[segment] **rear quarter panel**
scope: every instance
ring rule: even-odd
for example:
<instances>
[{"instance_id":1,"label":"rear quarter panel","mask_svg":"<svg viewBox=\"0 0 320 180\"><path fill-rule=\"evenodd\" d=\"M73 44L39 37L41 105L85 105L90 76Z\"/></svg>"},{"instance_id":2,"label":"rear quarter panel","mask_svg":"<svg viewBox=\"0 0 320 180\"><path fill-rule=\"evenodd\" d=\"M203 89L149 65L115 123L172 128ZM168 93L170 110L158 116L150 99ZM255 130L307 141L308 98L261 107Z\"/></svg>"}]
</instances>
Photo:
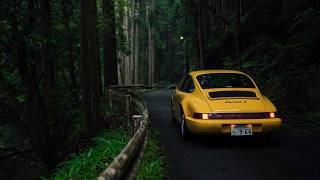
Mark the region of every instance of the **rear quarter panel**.
<instances>
[{"instance_id":1,"label":"rear quarter panel","mask_svg":"<svg viewBox=\"0 0 320 180\"><path fill-rule=\"evenodd\" d=\"M209 106L203 96L202 92L198 92L196 89L193 93L190 93L186 95L181 104L185 114L185 116L190 117L192 117L194 113L210 113L211 111L210 107Z\"/></svg>"},{"instance_id":2,"label":"rear quarter panel","mask_svg":"<svg viewBox=\"0 0 320 180\"><path fill-rule=\"evenodd\" d=\"M266 112L277 112L277 108L275 106L267 97L263 96L262 95L262 100L264 105L265 105Z\"/></svg>"}]
</instances>

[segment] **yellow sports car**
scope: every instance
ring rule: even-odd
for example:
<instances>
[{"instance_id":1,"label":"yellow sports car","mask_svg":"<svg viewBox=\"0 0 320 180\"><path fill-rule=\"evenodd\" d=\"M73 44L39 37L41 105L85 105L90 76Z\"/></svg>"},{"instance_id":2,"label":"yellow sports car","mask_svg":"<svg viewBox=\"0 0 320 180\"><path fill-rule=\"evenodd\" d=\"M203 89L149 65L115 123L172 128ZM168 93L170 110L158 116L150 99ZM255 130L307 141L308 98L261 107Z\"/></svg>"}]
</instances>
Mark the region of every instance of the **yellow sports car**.
<instances>
[{"instance_id":1,"label":"yellow sports car","mask_svg":"<svg viewBox=\"0 0 320 180\"><path fill-rule=\"evenodd\" d=\"M234 136L242 136L260 134L273 133L279 130L282 120L278 117L276 108L268 98L262 95L252 78L243 72L230 70L203 70L199 71L190 72L182 81L179 87L172 85L168 88L174 92L171 98L171 114L173 122L178 121L180 125L181 136L185 138L190 134L222 134Z\"/></svg>"}]
</instances>

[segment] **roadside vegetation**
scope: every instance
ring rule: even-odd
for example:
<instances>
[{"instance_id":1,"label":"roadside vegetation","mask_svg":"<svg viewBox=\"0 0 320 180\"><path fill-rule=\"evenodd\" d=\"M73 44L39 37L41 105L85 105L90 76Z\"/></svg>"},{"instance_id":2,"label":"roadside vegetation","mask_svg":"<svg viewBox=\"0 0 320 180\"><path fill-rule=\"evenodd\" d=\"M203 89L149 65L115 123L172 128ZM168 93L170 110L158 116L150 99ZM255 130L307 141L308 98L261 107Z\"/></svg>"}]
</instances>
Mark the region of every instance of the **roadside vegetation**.
<instances>
[{"instance_id":1,"label":"roadside vegetation","mask_svg":"<svg viewBox=\"0 0 320 180\"><path fill-rule=\"evenodd\" d=\"M70 159L60 164L54 171L53 175L49 179L59 180L70 179L95 179L113 160L121 151L125 146L128 142L130 138L129 133L125 130L121 129L119 130L104 130L99 133L96 137L94 137L91 143L92 145L86 148L80 153L71 155ZM151 130L148 136L147 144L139 169L137 173L137 180L143 180L150 179L157 180L157 179L161 180L165 178L167 174L166 169L166 160L157 136L155 131Z\"/></svg>"},{"instance_id":2,"label":"roadside vegetation","mask_svg":"<svg viewBox=\"0 0 320 180\"><path fill-rule=\"evenodd\" d=\"M113 160L121 151L125 146L130 139L128 133L122 129L117 130L104 130L97 135L92 141L92 146L87 148L82 152L78 154L74 154L69 160L59 165L55 171L50 179L60 180L69 179L95 179Z\"/></svg>"},{"instance_id":3,"label":"roadside vegetation","mask_svg":"<svg viewBox=\"0 0 320 180\"><path fill-rule=\"evenodd\" d=\"M149 179L156 180L160 180L165 179L166 175L167 175L166 170L166 161L165 156L158 139L155 131L153 130L152 129L148 136L148 140L146 148L144 154L143 158L138 171L137 178L139 180L145 180Z\"/></svg>"}]
</instances>

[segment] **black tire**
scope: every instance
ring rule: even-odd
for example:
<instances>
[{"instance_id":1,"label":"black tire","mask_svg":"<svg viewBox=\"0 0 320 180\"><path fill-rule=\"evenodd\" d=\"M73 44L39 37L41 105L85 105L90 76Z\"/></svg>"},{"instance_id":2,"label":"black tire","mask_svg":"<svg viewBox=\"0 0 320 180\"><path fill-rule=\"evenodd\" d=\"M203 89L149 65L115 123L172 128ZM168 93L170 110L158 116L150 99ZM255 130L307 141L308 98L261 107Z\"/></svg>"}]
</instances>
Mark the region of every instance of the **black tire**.
<instances>
[{"instance_id":1,"label":"black tire","mask_svg":"<svg viewBox=\"0 0 320 180\"><path fill-rule=\"evenodd\" d=\"M189 139L190 135L190 134L187 128L185 121L185 116L183 112L181 113L180 126L180 134L183 140L185 140Z\"/></svg>"}]
</instances>

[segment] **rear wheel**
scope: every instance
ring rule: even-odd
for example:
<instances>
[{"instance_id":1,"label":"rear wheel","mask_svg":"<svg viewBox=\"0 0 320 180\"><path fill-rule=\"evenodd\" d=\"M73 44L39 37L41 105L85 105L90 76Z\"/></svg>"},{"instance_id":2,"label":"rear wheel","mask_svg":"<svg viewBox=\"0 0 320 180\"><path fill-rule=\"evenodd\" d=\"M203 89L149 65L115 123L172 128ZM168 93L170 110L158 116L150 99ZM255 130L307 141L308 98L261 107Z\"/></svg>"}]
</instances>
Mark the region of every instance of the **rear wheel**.
<instances>
[{"instance_id":1,"label":"rear wheel","mask_svg":"<svg viewBox=\"0 0 320 180\"><path fill-rule=\"evenodd\" d=\"M181 136L184 140L188 139L190 135L186 125L185 118L185 116L183 112L182 111L180 122L180 132Z\"/></svg>"}]
</instances>

